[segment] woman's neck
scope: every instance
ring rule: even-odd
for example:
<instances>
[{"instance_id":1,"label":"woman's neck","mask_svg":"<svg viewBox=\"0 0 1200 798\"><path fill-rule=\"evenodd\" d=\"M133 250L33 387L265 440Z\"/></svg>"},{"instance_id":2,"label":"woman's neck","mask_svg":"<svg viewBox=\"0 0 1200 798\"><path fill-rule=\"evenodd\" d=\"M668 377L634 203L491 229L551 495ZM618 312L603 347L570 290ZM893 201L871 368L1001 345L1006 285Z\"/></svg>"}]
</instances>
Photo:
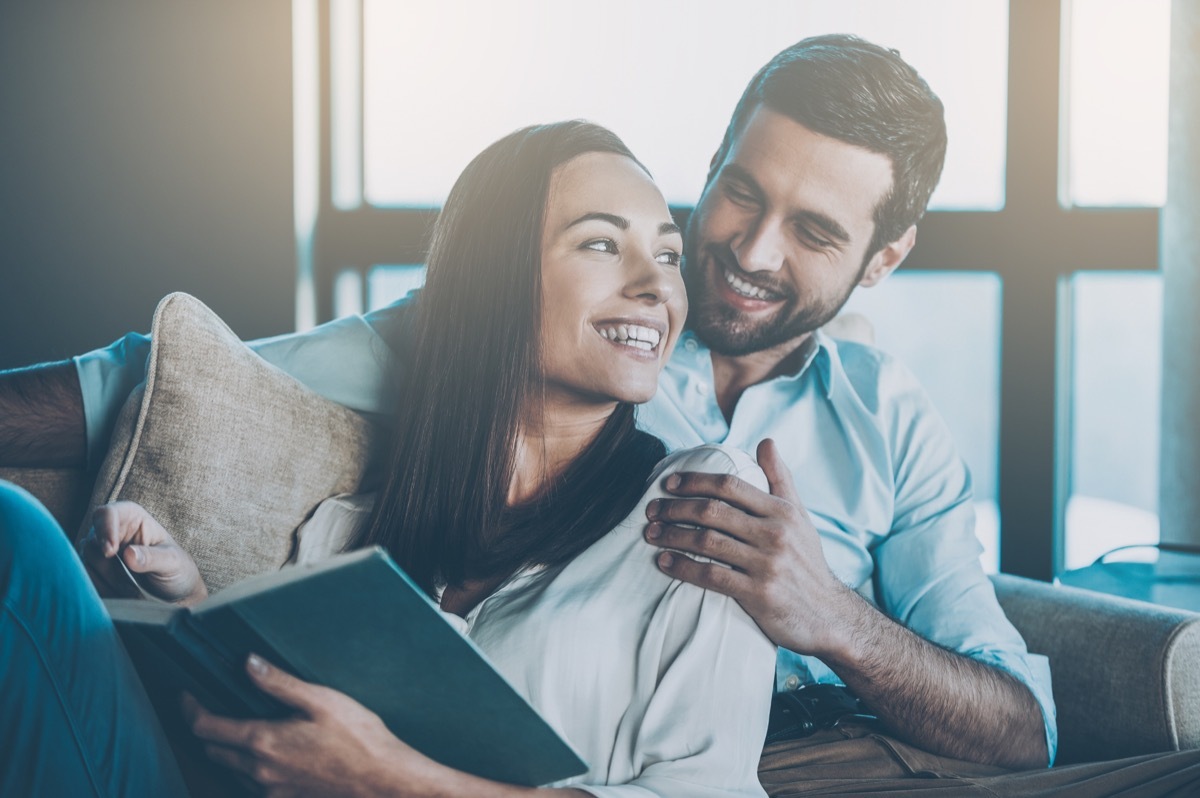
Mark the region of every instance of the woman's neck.
<instances>
[{"instance_id":1,"label":"woman's neck","mask_svg":"<svg viewBox=\"0 0 1200 798\"><path fill-rule=\"evenodd\" d=\"M512 506L532 501L577 458L596 437L616 407L615 402L603 405L556 402L547 398L541 409L529 409L519 427L516 440L513 473L507 496L507 505Z\"/></svg>"}]
</instances>

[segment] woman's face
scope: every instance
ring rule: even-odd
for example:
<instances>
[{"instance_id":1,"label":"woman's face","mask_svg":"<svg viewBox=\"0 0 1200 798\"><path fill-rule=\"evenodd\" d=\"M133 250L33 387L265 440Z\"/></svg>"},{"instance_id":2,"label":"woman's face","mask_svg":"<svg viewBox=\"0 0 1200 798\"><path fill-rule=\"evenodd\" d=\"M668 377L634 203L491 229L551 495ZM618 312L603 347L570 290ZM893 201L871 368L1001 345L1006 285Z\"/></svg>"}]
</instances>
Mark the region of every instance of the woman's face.
<instances>
[{"instance_id":1,"label":"woman's face","mask_svg":"<svg viewBox=\"0 0 1200 798\"><path fill-rule=\"evenodd\" d=\"M682 238L656 185L637 164L622 155L589 152L558 167L552 176L547 203L542 249L542 364L547 396L557 393L588 402L645 402L654 395L659 372L669 356L685 321L687 305L680 269Z\"/></svg>"}]
</instances>

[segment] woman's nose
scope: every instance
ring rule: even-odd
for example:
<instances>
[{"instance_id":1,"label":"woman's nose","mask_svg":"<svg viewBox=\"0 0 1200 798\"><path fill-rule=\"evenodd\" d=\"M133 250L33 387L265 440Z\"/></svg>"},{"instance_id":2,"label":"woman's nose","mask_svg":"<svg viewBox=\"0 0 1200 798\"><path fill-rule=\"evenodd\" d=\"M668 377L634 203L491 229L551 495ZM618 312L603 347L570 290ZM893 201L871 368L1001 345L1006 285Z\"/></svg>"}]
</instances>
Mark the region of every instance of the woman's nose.
<instances>
[{"instance_id":1,"label":"woman's nose","mask_svg":"<svg viewBox=\"0 0 1200 798\"><path fill-rule=\"evenodd\" d=\"M676 273L672 271L672 267L662 264L653 255L647 255L638 259L638 263L626 286L626 295L656 304L661 304L670 300L677 289L676 285L677 279Z\"/></svg>"}]
</instances>

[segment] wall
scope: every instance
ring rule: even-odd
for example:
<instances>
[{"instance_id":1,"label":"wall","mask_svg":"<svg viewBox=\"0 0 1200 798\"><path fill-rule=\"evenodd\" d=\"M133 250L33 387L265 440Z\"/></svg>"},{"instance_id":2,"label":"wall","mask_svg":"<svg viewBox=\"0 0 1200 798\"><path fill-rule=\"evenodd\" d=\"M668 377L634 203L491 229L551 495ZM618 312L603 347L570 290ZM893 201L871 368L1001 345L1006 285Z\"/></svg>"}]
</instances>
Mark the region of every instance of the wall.
<instances>
[{"instance_id":1,"label":"wall","mask_svg":"<svg viewBox=\"0 0 1200 798\"><path fill-rule=\"evenodd\" d=\"M293 327L295 262L292 229L291 4L285 0L183 2L179 0L106 0L102 2L0 1L0 368L63 357L107 343L130 329L147 329L157 299L173 290L189 291L213 306L243 338L281 332Z\"/></svg>"}]
</instances>

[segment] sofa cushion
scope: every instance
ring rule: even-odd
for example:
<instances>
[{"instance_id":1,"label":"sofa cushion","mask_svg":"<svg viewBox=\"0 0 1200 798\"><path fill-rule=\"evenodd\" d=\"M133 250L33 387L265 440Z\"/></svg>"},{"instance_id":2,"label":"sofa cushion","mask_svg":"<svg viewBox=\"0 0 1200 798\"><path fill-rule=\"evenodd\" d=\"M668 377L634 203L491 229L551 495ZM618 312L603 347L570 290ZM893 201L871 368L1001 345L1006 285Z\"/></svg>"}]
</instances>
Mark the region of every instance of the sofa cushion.
<instances>
[{"instance_id":1,"label":"sofa cushion","mask_svg":"<svg viewBox=\"0 0 1200 798\"><path fill-rule=\"evenodd\" d=\"M362 490L376 432L362 417L317 395L251 351L211 310L190 295L175 293L164 298L155 312L146 381L126 402L93 491L90 507L117 500L132 500L145 506L195 559L210 590L215 591L252 574L279 568L292 552L295 530L322 500L334 494ZM86 532L90 511L80 532Z\"/></svg>"},{"instance_id":2,"label":"sofa cushion","mask_svg":"<svg viewBox=\"0 0 1200 798\"><path fill-rule=\"evenodd\" d=\"M992 577L1002 607L1032 650L1050 657L1060 739L1058 762L1064 764L1112 759L1143 754L1200 747L1200 614L1089 591L1000 574Z\"/></svg>"}]
</instances>

